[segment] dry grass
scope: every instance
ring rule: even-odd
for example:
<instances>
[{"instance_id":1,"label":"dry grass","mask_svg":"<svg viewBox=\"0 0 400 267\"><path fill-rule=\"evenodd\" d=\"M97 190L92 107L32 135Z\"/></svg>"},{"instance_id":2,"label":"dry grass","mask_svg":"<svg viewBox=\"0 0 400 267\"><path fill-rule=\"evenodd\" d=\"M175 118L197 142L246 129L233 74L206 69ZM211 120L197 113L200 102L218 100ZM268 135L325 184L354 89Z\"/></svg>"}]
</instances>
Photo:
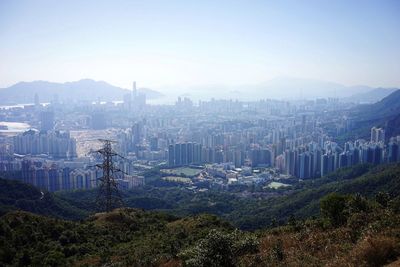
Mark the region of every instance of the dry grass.
<instances>
[{"instance_id":1,"label":"dry grass","mask_svg":"<svg viewBox=\"0 0 400 267\"><path fill-rule=\"evenodd\" d=\"M355 242L351 234L354 229L344 227L325 230L316 228L312 229L305 228L299 232L293 232L283 229L267 234L261 239L259 259L260 257L262 262L258 266L372 266L382 266L396 260L400 255L400 238L392 233L392 236L383 232L372 234L367 237L362 238Z\"/></svg>"},{"instance_id":2,"label":"dry grass","mask_svg":"<svg viewBox=\"0 0 400 267\"><path fill-rule=\"evenodd\" d=\"M282 232L275 234L270 234L261 239L260 249L264 262L277 266L315 266L328 265L338 257L342 257L348 253L352 247L351 234L350 236L351 230L346 228L341 228L328 231L313 229L306 229L300 232Z\"/></svg>"},{"instance_id":3,"label":"dry grass","mask_svg":"<svg viewBox=\"0 0 400 267\"><path fill-rule=\"evenodd\" d=\"M182 262L178 259L173 259L163 262L158 263L158 266L163 267L180 267L182 266Z\"/></svg>"},{"instance_id":4,"label":"dry grass","mask_svg":"<svg viewBox=\"0 0 400 267\"><path fill-rule=\"evenodd\" d=\"M357 243L347 259L353 266L369 266L373 267L378 266L382 266L391 262L395 261L400 255L400 245L399 240L393 237L383 236L368 236Z\"/></svg>"}]
</instances>

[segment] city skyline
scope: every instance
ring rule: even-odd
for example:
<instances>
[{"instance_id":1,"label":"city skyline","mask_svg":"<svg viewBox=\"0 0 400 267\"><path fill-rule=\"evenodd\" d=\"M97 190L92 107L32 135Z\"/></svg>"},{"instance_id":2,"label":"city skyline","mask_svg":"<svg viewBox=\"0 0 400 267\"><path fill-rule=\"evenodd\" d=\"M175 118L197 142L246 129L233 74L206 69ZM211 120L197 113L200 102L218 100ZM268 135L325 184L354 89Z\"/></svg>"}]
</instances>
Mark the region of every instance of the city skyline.
<instances>
[{"instance_id":1,"label":"city skyline","mask_svg":"<svg viewBox=\"0 0 400 267\"><path fill-rule=\"evenodd\" d=\"M400 266L400 0L251 0L188 1L178 0L0 0L0 266L361 266Z\"/></svg>"}]
</instances>

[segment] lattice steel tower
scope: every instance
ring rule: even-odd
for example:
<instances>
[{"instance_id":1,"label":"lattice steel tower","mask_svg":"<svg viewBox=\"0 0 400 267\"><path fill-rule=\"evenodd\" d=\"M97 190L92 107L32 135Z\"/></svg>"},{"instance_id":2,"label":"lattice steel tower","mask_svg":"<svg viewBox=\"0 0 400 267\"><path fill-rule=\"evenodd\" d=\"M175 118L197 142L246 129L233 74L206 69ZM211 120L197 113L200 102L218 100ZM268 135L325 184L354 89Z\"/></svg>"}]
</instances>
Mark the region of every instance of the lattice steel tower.
<instances>
[{"instance_id":1,"label":"lattice steel tower","mask_svg":"<svg viewBox=\"0 0 400 267\"><path fill-rule=\"evenodd\" d=\"M121 172L121 170L115 167L113 161L113 157L120 156L112 150L112 144L117 142L105 139L98 139L103 143L103 147L96 151L103 156L103 162L100 164L96 164L96 168L97 167L103 170L103 176L98 179L100 182L99 189L96 201L97 205L104 211L109 212L114 209L122 205L122 199L119 192L117 183L114 176L115 172Z\"/></svg>"}]
</instances>

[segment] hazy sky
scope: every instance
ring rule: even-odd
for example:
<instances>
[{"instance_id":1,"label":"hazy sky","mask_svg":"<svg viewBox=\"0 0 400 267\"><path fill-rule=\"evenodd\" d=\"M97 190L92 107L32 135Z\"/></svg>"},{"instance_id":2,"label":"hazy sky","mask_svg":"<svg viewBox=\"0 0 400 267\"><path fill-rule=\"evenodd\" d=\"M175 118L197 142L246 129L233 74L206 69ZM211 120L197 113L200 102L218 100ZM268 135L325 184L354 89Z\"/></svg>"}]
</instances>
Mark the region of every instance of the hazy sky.
<instances>
[{"instance_id":1,"label":"hazy sky","mask_svg":"<svg viewBox=\"0 0 400 267\"><path fill-rule=\"evenodd\" d=\"M374 86L400 86L400 0L322 1L280 1L203 1L175 1L171 0L157 1L86 1L39 1L0 0L0 87L8 86L20 81L45 80L61 82L89 78L106 81L128 89L134 79L142 86L158 87L163 85L228 84L242 84L262 82L278 76L290 76L334 81L348 85L364 84Z\"/></svg>"}]
</instances>

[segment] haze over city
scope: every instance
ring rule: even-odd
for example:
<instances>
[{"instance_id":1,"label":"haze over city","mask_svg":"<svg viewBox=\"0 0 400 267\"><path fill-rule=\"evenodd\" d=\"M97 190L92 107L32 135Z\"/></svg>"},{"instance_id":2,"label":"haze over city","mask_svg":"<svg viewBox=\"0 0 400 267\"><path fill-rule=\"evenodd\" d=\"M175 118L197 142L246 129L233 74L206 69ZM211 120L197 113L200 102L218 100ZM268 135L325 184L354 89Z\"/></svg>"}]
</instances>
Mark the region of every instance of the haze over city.
<instances>
[{"instance_id":1,"label":"haze over city","mask_svg":"<svg viewBox=\"0 0 400 267\"><path fill-rule=\"evenodd\" d=\"M20 0L0 0L0 266L114 266L167 267L342 266L356 267L400 266L400 0L340 0L224 1Z\"/></svg>"}]
</instances>

